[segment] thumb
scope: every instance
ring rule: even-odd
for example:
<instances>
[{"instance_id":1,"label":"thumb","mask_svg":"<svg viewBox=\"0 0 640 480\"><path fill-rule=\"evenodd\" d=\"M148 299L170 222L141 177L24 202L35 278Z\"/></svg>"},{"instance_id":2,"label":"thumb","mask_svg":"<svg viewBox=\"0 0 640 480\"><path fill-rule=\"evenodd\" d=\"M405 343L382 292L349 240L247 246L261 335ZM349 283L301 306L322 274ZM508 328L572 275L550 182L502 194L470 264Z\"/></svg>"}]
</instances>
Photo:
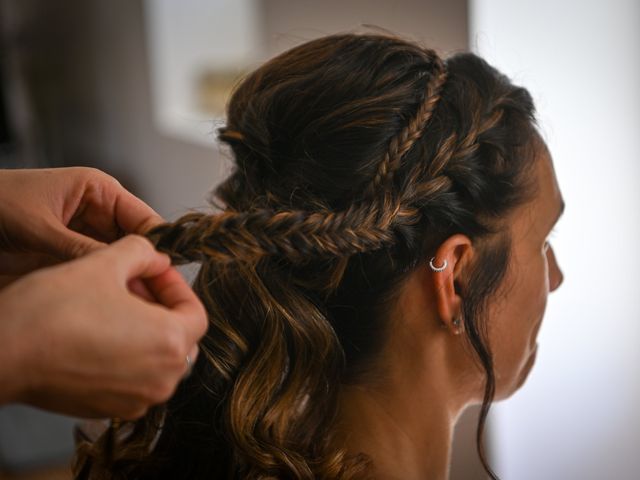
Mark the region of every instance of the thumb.
<instances>
[{"instance_id":1,"label":"thumb","mask_svg":"<svg viewBox=\"0 0 640 480\"><path fill-rule=\"evenodd\" d=\"M153 277L161 274L167 270L170 266L170 258L165 254L158 252L148 240L138 235L129 235L120 239L101 250L98 254L104 255L107 260L111 265L115 265L120 280L126 284L132 279Z\"/></svg>"}]
</instances>

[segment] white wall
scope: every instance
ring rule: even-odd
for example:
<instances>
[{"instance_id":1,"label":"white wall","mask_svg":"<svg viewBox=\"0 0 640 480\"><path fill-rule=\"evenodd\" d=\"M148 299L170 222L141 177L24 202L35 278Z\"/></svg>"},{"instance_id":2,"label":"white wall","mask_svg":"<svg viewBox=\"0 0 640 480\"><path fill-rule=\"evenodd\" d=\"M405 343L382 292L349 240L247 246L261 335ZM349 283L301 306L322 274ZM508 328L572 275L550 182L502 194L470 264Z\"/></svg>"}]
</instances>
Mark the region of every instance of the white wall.
<instances>
[{"instance_id":1,"label":"white wall","mask_svg":"<svg viewBox=\"0 0 640 480\"><path fill-rule=\"evenodd\" d=\"M154 119L157 126L164 134L173 135L210 147L214 138L210 133L213 129L210 115L198 108L194 94L197 90L198 76L213 68L220 70L225 69L240 73L259 57L261 50L261 37L259 11L255 0L145 0L144 7L151 86L153 97Z\"/></svg>"},{"instance_id":2,"label":"white wall","mask_svg":"<svg viewBox=\"0 0 640 480\"><path fill-rule=\"evenodd\" d=\"M543 131L550 148L567 208L552 242L565 277L562 287L551 295L541 335L537 363L526 385L512 398L495 406L493 417L494 466L503 480L637 480L640 476L640 276L640 187L640 3L636 0L583 1L523 0L470 0L471 47L517 82L529 88L536 99Z\"/></svg>"}]
</instances>

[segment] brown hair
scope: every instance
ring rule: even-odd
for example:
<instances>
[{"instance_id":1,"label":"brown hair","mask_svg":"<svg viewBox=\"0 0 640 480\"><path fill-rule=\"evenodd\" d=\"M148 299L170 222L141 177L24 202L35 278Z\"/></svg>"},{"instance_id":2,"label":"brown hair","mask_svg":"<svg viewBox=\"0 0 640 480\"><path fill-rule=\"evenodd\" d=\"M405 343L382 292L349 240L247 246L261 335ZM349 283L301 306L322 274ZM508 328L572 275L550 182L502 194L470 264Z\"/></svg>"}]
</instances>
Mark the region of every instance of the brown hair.
<instances>
[{"instance_id":1,"label":"brown hair","mask_svg":"<svg viewBox=\"0 0 640 480\"><path fill-rule=\"evenodd\" d=\"M443 62L433 51L393 36L341 34L310 41L279 55L248 75L235 90L228 105L226 126L218 131L220 140L231 146L236 165L232 174L216 190L218 213L192 213L148 233L159 249L172 255L175 262L201 262L194 288L208 310L210 322L193 374L180 385L171 400L131 425L132 432L115 446L107 463L105 439L80 449L77 478L173 479L178 478L363 478L369 459L349 456L331 439L340 386L365 381L384 338L389 312L405 279L448 237L459 232L471 238L480 253L464 284L456 285L462 298L466 336L486 374L484 402L478 423L477 442L481 460L491 475L482 446L483 427L496 388L492 360L486 336L485 307L500 284L508 267L511 242L502 218L532 196L534 186L525 179L535 159L530 149L535 118L531 96L472 53L457 54Z\"/></svg>"}]
</instances>

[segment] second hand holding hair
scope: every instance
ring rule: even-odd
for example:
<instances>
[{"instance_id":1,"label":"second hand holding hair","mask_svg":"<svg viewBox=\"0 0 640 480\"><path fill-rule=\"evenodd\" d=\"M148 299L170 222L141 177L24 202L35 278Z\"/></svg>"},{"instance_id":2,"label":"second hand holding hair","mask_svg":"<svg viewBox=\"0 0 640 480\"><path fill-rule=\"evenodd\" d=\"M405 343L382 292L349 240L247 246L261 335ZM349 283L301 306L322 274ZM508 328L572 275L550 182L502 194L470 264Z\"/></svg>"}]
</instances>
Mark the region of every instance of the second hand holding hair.
<instances>
[{"instance_id":1,"label":"second hand holding hair","mask_svg":"<svg viewBox=\"0 0 640 480\"><path fill-rule=\"evenodd\" d=\"M131 235L78 259L28 275L0 291L0 310L4 319L0 324L0 337L12 339L0 353L0 377L3 381L0 403L18 401L66 414L87 417L114 417L133 419L143 415L149 407L169 398L197 354L197 342L206 330L207 322L204 308L177 270L171 267L167 256L156 251L150 243L142 237ZM131 281L142 278L153 302L132 291ZM13 366L13 372L5 372L3 366Z\"/></svg>"}]
</instances>

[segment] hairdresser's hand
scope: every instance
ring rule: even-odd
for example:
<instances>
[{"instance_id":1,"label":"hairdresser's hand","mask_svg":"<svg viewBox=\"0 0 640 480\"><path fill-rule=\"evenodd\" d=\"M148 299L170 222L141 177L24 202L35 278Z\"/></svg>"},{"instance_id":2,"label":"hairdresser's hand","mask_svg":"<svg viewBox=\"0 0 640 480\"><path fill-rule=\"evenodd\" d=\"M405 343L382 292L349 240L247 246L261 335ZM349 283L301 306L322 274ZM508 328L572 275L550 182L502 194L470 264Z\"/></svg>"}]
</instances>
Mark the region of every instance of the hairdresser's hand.
<instances>
[{"instance_id":1,"label":"hairdresser's hand","mask_svg":"<svg viewBox=\"0 0 640 480\"><path fill-rule=\"evenodd\" d=\"M119 240L82 258L29 274L0 291L0 338L3 344L0 350L0 403L22 402L57 412L86 417L114 416L129 419L141 416L150 406L167 400L187 370L186 355L194 361L197 354L197 342L205 332L207 325L205 310L189 286L172 266L167 256L156 251L146 239L132 235ZM158 303L149 302L132 293L128 285L132 279L144 278L147 287Z\"/></svg>"},{"instance_id":2,"label":"hairdresser's hand","mask_svg":"<svg viewBox=\"0 0 640 480\"><path fill-rule=\"evenodd\" d=\"M142 233L163 220L150 207L127 191L112 177L96 169L80 167L70 168L9 170L0 170L0 277L0 286L38 268L79 257L128 233Z\"/></svg>"}]
</instances>

